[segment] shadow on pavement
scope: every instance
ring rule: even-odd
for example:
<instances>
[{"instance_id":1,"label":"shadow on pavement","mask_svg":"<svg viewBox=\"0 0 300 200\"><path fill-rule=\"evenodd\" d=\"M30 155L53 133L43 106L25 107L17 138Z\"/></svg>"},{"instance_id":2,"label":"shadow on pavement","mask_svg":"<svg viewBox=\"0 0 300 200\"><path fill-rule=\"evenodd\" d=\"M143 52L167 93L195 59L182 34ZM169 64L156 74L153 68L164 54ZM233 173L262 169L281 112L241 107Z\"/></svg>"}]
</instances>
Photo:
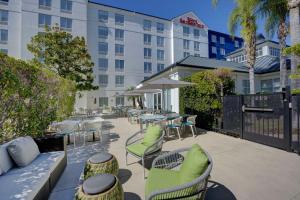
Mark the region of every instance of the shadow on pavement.
<instances>
[{"instance_id":1,"label":"shadow on pavement","mask_svg":"<svg viewBox=\"0 0 300 200\"><path fill-rule=\"evenodd\" d=\"M206 195L205 200L237 200L235 196L228 188L221 184L213 181L209 181L208 183L208 187Z\"/></svg>"},{"instance_id":2,"label":"shadow on pavement","mask_svg":"<svg viewBox=\"0 0 300 200\"><path fill-rule=\"evenodd\" d=\"M132 176L132 172L130 170L126 169L119 169L119 173L118 176L121 183L122 184L126 183L130 178Z\"/></svg>"}]
</instances>

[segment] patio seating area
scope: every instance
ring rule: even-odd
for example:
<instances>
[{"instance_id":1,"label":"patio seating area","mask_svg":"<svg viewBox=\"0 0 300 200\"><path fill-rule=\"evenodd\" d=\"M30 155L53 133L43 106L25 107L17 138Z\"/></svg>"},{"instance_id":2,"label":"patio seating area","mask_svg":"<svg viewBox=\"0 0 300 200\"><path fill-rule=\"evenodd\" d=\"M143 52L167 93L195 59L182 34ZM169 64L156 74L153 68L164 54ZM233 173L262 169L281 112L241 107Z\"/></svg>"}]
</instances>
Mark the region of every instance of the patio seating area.
<instances>
[{"instance_id":1,"label":"patio seating area","mask_svg":"<svg viewBox=\"0 0 300 200\"><path fill-rule=\"evenodd\" d=\"M300 173L299 169L300 163L299 155L274 148L216 133L197 130L194 138L187 126L186 131L182 131L180 135L181 139L174 133L174 137L168 137L164 141L160 155L169 155L164 153L175 151L192 147L193 144L198 144L210 155L213 165L208 184L208 188L205 199L226 199L230 200L239 199L245 200L256 199L276 199L280 200L285 199L295 200L300 198ZM109 130L102 133L100 141L88 140L84 146L82 140L78 141L75 150L73 145L69 145L67 150L68 164L63 174L50 195L50 200L61 199L74 199L78 186L83 183L83 173L86 162L89 158L97 153L109 153L115 157L119 166L119 171L118 178L123 188L125 199L133 200L138 199L145 199L145 188L148 180L143 177L144 169L140 160L135 157L128 157L128 161L129 165L126 165L126 140L135 133L142 130L140 124L133 120L132 124L128 119L122 115L112 114L106 114L101 116L102 122L108 126ZM160 157L155 156L145 160L145 177L151 176L150 170L152 166L157 166Z\"/></svg>"}]
</instances>

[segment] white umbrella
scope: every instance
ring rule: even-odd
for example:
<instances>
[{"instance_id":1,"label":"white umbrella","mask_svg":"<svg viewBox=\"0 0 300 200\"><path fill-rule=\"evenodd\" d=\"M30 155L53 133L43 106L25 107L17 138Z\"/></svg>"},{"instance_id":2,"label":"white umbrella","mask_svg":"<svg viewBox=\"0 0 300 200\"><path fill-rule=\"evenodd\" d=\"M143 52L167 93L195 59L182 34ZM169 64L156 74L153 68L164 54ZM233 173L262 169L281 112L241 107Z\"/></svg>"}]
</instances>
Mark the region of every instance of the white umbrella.
<instances>
[{"instance_id":1,"label":"white umbrella","mask_svg":"<svg viewBox=\"0 0 300 200\"><path fill-rule=\"evenodd\" d=\"M164 91L167 89L171 89L184 87L193 85L193 83L183 81L175 80L167 78L162 78L158 79L144 83L142 83L144 84L137 89L138 90L161 89L162 91L162 104L163 104L162 108L164 108L165 104L165 102Z\"/></svg>"}]
</instances>

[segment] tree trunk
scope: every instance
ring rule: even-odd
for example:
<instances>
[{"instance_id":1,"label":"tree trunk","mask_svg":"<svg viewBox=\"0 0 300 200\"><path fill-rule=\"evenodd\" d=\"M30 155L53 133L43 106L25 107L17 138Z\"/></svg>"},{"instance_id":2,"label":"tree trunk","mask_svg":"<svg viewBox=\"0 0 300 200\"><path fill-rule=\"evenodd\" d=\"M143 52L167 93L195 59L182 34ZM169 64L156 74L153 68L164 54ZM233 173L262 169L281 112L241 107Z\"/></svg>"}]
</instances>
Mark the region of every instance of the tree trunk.
<instances>
[{"instance_id":1,"label":"tree trunk","mask_svg":"<svg viewBox=\"0 0 300 200\"><path fill-rule=\"evenodd\" d=\"M281 89L286 88L286 87L288 84L287 68L286 63L286 57L283 53L283 52L286 47L286 38L288 33L288 29L284 19L279 25L278 31L278 35L280 50L280 83Z\"/></svg>"},{"instance_id":2,"label":"tree trunk","mask_svg":"<svg viewBox=\"0 0 300 200\"><path fill-rule=\"evenodd\" d=\"M250 94L255 94L255 79L254 70L254 66L250 66L249 69L249 75L250 89Z\"/></svg>"},{"instance_id":3,"label":"tree trunk","mask_svg":"<svg viewBox=\"0 0 300 200\"><path fill-rule=\"evenodd\" d=\"M291 45L294 45L300 43L300 13L299 6L300 0L291 0L289 1L290 9L290 27L291 41ZM300 65L300 58L297 56L291 56L291 72L292 74L296 74L298 70L297 71L297 66ZM294 79L292 79L291 82L291 88L294 89L298 88L300 85L300 80Z\"/></svg>"}]
</instances>

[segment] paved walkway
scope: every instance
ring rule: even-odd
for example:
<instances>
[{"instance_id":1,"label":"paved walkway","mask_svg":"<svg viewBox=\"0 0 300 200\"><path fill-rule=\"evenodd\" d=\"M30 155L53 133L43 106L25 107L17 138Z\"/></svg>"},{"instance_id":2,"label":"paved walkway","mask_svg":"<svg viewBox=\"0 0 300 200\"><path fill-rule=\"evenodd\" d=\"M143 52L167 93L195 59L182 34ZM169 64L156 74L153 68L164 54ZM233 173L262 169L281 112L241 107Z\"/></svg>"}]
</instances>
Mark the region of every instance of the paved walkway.
<instances>
[{"instance_id":1,"label":"paved walkway","mask_svg":"<svg viewBox=\"0 0 300 200\"><path fill-rule=\"evenodd\" d=\"M184 147L188 147L195 143L200 144L203 148L209 152L213 159L213 168L211 176L210 187L207 194L207 200L251 200L255 199L264 200L293 200L300 199L300 156L270 147L212 132L206 132L194 138L190 135L185 136L182 140L175 139L164 143L163 150L168 151ZM125 192L125 199L133 200L138 199L144 199L144 188L145 184L142 167L139 163L135 163L128 166L125 165L125 152L124 148L126 139L135 132L139 130L139 126L129 124L125 118L109 118L105 119L112 124L112 128L105 138L101 145L98 142L79 149L74 154L72 150L68 150L68 166L49 199L62 199L66 200L74 198L75 189L79 182L79 177L85 161L88 157L96 152L107 151L115 155L119 161L120 169L120 179L123 184L123 188ZM130 157L129 162L135 162L136 158ZM151 166L150 161L146 165Z\"/></svg>"}]
</instances>

